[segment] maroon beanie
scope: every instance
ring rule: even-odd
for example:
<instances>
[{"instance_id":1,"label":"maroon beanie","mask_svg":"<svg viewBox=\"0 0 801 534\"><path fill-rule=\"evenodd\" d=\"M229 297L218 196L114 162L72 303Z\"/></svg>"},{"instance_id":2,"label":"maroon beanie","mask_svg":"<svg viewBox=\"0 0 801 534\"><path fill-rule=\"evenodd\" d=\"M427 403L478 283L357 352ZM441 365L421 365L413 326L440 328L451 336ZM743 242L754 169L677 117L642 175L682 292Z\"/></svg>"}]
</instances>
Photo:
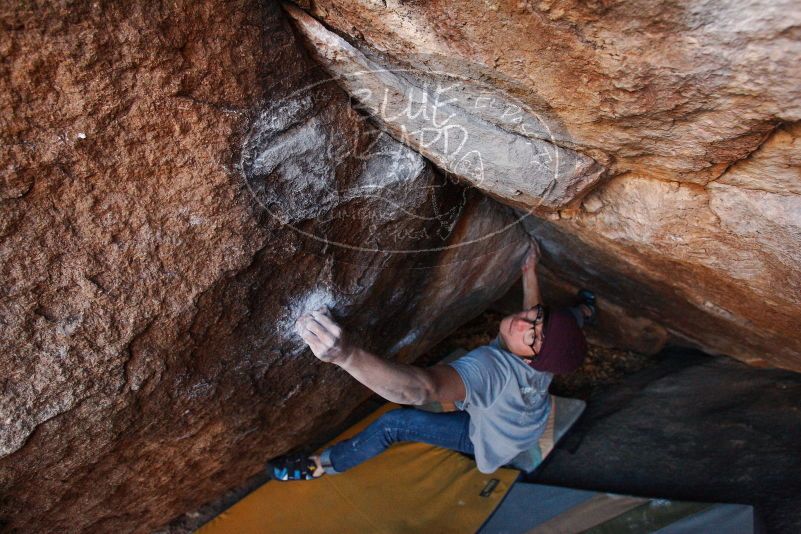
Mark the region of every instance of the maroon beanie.
<instances>
[{"instance_id":1,"label":"maroon beanie","mask_svg":"<svg viewBox=\"0 0 801 534\"><path fill-rule=\"evenodd\" d=\"M566 374L574 371L581 365L587 354L587 346L585 337L574 316L568 309L551 309L543 331L544 337L540 352L531 365L535 370L557 374Z\"/></svg>"}]
</instances>

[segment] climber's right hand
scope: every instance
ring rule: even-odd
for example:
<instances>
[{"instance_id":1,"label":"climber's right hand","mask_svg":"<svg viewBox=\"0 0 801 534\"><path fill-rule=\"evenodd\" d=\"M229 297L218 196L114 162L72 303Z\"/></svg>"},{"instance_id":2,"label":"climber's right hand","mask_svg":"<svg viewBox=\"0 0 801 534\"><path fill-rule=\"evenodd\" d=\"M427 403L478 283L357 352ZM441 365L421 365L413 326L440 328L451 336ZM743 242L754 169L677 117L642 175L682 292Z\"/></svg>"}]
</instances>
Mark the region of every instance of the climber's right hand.
<instances>
[{"instance_id":1,"label":"climber's right hand","mask_svg":"<svg viewBox=\"0 0 801 534\"><path fill-rule=\"evenodd\" d=\"M343 364L350 355L352 348L346 339L341 328L332 317L329 310L325 308L320 308L302 316L298 319L295 326L296 330L301 337L309 346L316 357L322 361L337 364Z\"/></svg>"}]
</instances>

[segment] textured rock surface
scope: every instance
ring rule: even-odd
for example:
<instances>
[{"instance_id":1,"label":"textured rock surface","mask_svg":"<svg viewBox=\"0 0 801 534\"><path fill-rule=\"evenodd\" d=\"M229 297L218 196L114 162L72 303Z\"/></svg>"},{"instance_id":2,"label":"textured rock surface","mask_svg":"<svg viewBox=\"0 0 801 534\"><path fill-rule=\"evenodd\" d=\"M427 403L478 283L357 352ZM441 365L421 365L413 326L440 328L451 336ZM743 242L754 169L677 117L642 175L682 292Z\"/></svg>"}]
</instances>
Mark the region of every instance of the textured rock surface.
<instances>
[{"instance_id":1,"label":"textured rock surface","mask_svg":"<svg viewBox=\"0 0 801 534\"><path fill-rule=\"evenodd\" d=\"M585 198L577 209L564 209L529 226L543 238L547 265L567 283L592 286L620 307L664 325L674 337L714 352L729 354L751 363L801 370L801 336L795 326L801 282L801 204L798 141L801 112L801 13L795 2L535 2L385 2L319 0L309 12L368 56L409 66L418 78L433 84L443 71L466 81L479 80L497 93L521 102L554 133L550 141L603 164L609 178Z\"/></svg>"},{"instance_id":2,"label":"textured rock surface","mask_svg":"<svg viewBox=\"0 0 801 534\"><path fill-rule=\"evenodd\" d=\"M23 532L149 531L210 499L260 469L264 460L330 431L367 393L339 369L318 363L289 330L295 316L311 306L329 305L365 347L407 361L503 293L517 275L523 233L510 209L452 184L418 155L369 125L337 87L324 83L292 33L282 11L272 3L209 0L156 6L149 4L6 5L0 14L0 126L0 198L0 527Z\"/></svg>"},{"instance_id":3,"label":"textured rock surface","mask_svg":"<svg viewBox=\"0 0 801 534\"><path fill-rule=\"evenodd\" d=\"M552 143L553 134L538 116L527 112L522 104L494 91L492 85L479 85L478 81L449 76L445 73L430 80L418 80L414 69L388 65L386 59L372 60L298 8L287 4L286 9L307 41L314 56L357 101L360 109L378 118L392 135L421 153L440 167L505 202L526 209L536 206L546 209L563 208L575 203L599 179L602 168L590 158Z\"/></svg>"}]
</instances>

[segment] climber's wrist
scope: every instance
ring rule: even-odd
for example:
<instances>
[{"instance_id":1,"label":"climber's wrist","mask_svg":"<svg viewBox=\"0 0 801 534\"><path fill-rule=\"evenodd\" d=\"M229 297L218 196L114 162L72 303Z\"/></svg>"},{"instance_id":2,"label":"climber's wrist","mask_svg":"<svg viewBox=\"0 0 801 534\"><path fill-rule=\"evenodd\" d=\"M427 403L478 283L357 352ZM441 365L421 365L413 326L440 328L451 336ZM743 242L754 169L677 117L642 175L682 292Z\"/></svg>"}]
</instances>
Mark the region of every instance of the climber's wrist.
<instances>
[{"instance_id":1,"label":"climber's wrist","mask_svg":"<svg viewBox=\"0 0 801 534\"><path fill-rule=\"evenodd\" d=\"M355 365L357 365L358 355L362 350L353 346L349 346L342 349L334 360L330 362L342 368L347 371Z\"/></svg>"}]
</instances>

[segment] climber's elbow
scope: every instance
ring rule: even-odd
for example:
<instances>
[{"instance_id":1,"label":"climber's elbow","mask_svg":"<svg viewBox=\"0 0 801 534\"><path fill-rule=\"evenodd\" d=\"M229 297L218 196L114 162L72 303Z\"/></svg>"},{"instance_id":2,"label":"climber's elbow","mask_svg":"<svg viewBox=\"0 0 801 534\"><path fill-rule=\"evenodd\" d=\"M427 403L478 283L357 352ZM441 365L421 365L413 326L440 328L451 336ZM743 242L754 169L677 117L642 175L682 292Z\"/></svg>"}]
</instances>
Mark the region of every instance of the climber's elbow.
<instances>
[{"instance_id":1,"label":"climber's elbow","mask_svg":"<svg viewBox=\"0 0 801 534\"><path fill-rule=\"evenodd\" d=\"M425 369L425 377L422 398L419 403L420 404L435 402L446 402L463 401L465 397L465 389L463 381L454 368L448 365L438 365Z\"/></svg>"}]
</instances>

